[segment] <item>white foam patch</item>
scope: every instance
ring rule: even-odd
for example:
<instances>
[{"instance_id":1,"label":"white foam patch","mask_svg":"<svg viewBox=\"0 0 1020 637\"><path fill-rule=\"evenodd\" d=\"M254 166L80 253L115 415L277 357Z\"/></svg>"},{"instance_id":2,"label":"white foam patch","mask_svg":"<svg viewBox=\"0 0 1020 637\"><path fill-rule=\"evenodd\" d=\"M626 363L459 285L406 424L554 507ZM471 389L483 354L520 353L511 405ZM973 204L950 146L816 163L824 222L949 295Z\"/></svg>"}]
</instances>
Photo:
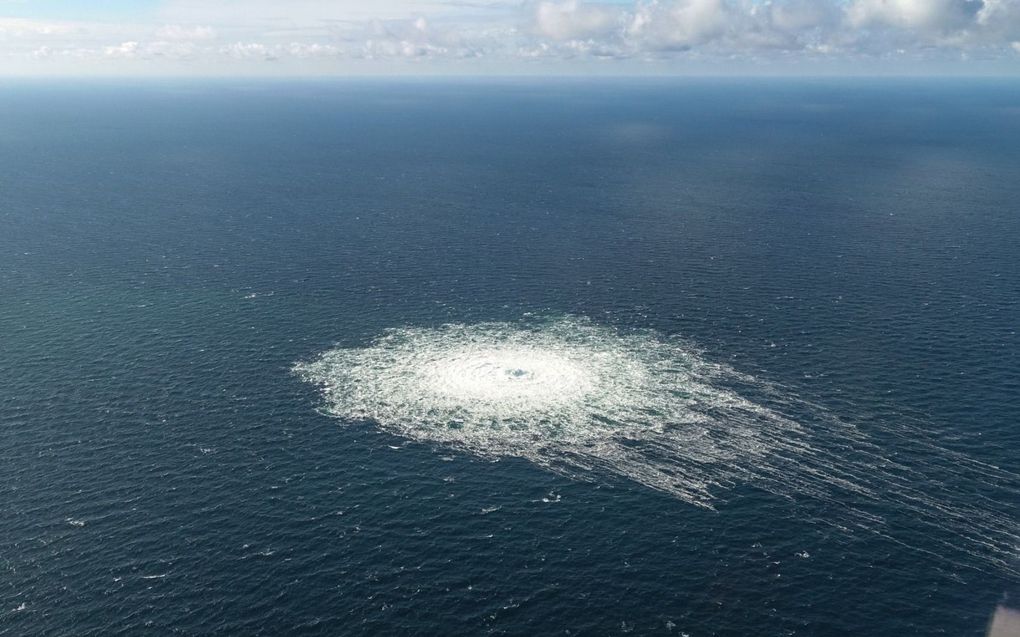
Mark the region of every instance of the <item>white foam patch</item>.
<instances>
[{"instance_id":1,"label":"white foam patch","mask_svg":"<svg viewBox=\"0 0 1020 637\"><path fill-rule=\"evenodd\" d=\"M365 420L405 438L455 447L486 458L517 457L573 477L590 480L614 474L703 507L712 507L731 486L750 485L790 497L810 497L830 503L845 515L827 522L840 527L864 527L884 534L885 519L868 511L868 504L895 503L923 525L949 530L970 542L969 554L1014 570L1018 538L1016 521L1009 514L950 502L961 499L941 480L934 481L922 470L883 454L875 442L848 425L766 383L705 359L692 346L650 331L622 332L581 319L569 317L521 322L391 329L365 348L337 348L295 368L302 377L323 387L327 413L345 420ZM1016 476L923 442L909 441L921 453L936 454L943 470L971 482L989 480L1016 486ZM801 424L788 415L810 413L809 423ZM904 430L889 433L906 439Z\"/></svg>"}]
</instances>

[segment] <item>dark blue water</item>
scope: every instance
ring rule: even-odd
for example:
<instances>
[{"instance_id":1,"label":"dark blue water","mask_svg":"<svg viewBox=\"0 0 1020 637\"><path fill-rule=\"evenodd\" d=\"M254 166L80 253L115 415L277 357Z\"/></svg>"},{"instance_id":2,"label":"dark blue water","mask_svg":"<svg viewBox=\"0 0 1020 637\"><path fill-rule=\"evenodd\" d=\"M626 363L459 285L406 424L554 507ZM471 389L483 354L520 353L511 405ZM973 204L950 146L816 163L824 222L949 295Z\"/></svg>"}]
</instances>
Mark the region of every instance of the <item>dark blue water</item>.
<instances>
[{"instance_id":1,"label":"dark blue water","mask_svg":"<svg viewBox=\"0 0 1020 637\"><path fill-rule=\"evenodd\" d=\"M1000 541L1016 536L1020 432L1020 83L998 81L430 82L53 84L6 82L0 86L0 635L394 634L981 635L994 606L1018 583L1018 556ZM320 413L320 394L290 369L334 346L361 347L390 327L519 320L529 315L583 317L621 331L641 328L698 345L704 358L773 384L798 400L806 427L821 412L860 429L887 457L917 470L926 502L948 525L919 524L898 500L877 498L866 509L882 519L869 530L847 525L840 504L732 483L712 511L617 477L578 482L511 457L495 462L455 448L407 442L365 422L343 422ZM990 516L964 536L951 521L968 511ZM1001 542L981 549L981 530Z\"/></svg>"}]
</instances>

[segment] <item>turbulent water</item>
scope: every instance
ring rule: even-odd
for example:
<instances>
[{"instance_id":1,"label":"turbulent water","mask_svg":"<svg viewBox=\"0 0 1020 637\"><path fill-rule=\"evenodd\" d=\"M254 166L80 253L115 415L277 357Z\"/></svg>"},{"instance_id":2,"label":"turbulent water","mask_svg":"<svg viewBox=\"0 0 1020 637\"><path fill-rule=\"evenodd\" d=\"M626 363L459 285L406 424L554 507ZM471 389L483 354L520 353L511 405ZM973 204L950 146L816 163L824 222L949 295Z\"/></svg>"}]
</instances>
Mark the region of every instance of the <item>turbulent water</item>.
<instances>
[{"instance_id":1,"label":"turbulent water","mask_svg":"<svg viewBox=\"0 0 1020 637\"><path fill-rule=\"evenodd\" d=\"M704 362L692 349L642 331L624 335L582 320L569 318L557 320L446 326L436 329L395 329L363 349L334 349L316 362L296 367L302 376L323 386L329 414L348 419L370 419L391 432L417 440L448 443L486 457L518 456L540 465L572 473L607 470L698 504L710 505L712 488L732 481L744 468L760 464L774 440L796 435L797 425L776 413L746 400L722 384L739 376L729 368Z\"/></svg>"},{"instance_id":2,"label":"turbulent water","mask_svg":"<svg viewBox=\"0 0 1020 637\"><path fill-rule=\"evenodd\" d=\"M707 508L731 486L747 484L792 497L805 495L844 505L842 515L823 521L844 529L849 525L891 535L895 541L910 542L887 528L881 515L868 514L866 503L892 503L933 528L950 530L973 557L1007 569L1015 569L1020 535L1012 517L959 502L966 494L946 492L947 486L881 449L871 438L777 386L707 360L690 344L649 331L620 332L577 317L504 323L450 324L437 328L393 328L363 348L338 348L295 368L302 377L321 386L328 414L346 420L368 420L388 431L416 441L442 443L489 458L513 456L571 476L593 479L606 475L618 475ZM920 437L912 442L916 454L954 465L961 476L1017 484L1017 476L926 443L921 432L902 429L896 434ZM791 410L808 414L806 427L787 415ZM918 549L936 558L948 558L940 548Z\"/></svg>"}]
</instances>

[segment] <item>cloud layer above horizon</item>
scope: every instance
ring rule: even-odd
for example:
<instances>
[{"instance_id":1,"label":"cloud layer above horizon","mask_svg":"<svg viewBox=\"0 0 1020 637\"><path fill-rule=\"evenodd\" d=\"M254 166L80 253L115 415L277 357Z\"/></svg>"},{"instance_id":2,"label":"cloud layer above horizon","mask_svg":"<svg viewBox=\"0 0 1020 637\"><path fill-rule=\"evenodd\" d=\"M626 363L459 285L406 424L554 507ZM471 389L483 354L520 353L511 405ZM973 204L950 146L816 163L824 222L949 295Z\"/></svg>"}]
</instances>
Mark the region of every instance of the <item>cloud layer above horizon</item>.
<instances>
[{"instance_id":1,"label":"cloud layer above horizon","mask_svg":"<svg viewBox=\"0 0 1020 637\"><path fill-rule=\"evenodd\" d=\"M7 74L313 74L451 72L475 73L636 72L665 73L771 70L794 73L832 70L963 71L1015 72L1020 69L1020 0L652 0L587 2L580 0L507 2L500 0L292 0L283 3L266 0L171 0L137 4L132 10L92 12L84 1L80 10L70 11L68 0L0 0L0 72Z\"/></svg>"}]
</instances>

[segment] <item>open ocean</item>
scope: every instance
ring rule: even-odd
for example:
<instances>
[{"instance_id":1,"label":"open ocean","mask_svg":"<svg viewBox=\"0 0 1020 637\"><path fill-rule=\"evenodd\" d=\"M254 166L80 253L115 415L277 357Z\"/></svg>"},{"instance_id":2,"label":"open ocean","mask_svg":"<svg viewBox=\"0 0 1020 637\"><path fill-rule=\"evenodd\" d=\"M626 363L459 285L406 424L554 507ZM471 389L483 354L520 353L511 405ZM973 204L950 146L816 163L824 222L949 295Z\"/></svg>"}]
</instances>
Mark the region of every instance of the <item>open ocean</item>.
<instances>
[{"instance_id":1,"label":"open ocean","mask_svg":"<svg viewBox=\"0 0 1020 637\"><path fill-rule=\"evenodd\" d=\"M1010 80L523 80L4 82L0 86L0 635L546 635L826 636L983 635L992 611L1020 585L1020 84Z\"/></svg>"}]
</instances>

